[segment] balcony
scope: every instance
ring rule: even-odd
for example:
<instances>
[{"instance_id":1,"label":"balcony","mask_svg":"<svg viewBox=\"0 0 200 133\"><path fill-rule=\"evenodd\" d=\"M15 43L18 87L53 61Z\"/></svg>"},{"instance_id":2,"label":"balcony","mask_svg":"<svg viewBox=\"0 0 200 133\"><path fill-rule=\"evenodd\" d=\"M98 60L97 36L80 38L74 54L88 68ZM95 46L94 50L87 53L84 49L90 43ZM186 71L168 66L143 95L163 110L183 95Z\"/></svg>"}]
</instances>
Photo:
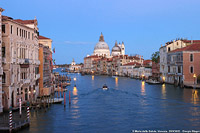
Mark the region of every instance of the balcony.
<instances>
[{"instance_id":1,"label":"balcony","mask_svg":"<svg viewBox=\"0 0 200 133\"><path fill-rule=\"evenodd\" d=\"M40 74L36 74L35 77L36 80L40 78Z\"/></svg>"},{"instance_id":2,"label":"balcony","mask_svg":"<svg viewBox=\"0 0 200 133\"><path fill-rule=\"evenodd\" d=\"M38 65L40 65L40 61L39 60L35 60L35 64Z\"/></svg>"},{"instance_id":3,"label":"balcony","mask_svg":"<svg viewBox=\"0 0 200 133\"><path fill-rule=\"evenodd\" d=\"M16 59L14 58L12 58L11 63L16 63Z\"/></svg>"},{"instance_id":4,"label":"balcony","mask_svg":"<svg viewBox=\"0 0 200 133\"><path fill-rule=\"evenodd\" d=\"M30 83L30 79L24 79L24 83Z\"/></svg>"},{"instance_id":5,"label":"balcony","mask_svg":"<svg viewBox=\"0 0 200 133\"><path fill-rule=\"evenodd\" d=\"M19 59L19 63L21 68L28 68L29 66L29 62L30 64L29 59Z\"/></svg>"}]
</instances>

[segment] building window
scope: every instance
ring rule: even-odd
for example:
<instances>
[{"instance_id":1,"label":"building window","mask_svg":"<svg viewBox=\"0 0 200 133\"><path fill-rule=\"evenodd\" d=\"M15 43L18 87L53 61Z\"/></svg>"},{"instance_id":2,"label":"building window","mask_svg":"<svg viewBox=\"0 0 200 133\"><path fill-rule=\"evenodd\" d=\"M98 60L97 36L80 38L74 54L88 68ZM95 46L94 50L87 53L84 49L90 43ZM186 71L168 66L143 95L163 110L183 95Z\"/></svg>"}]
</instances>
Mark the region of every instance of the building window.
<instances>
[{"instance_id":1,"label":"building window","mask_svg":"<svg viewBox=\"0 0 200 133\"><path fill-rule=\"evenodd\" d=\"M5 72L3 72L2 81L2 83L6 83L6 76Z\"/></svg>"},{"instance_id":2,"label":"building window","mask_svg":"<svg viewBox=\"0 0 200 133\"><path fill-rule=\"evenodd\" d=\"M13 26L11 24L11 35L12 33Z\"/></svg>"},{"instance_id":3,"label":"building window","mask_svg":"<svg viewBox=\"0 0 200 133\"><path fill-rule=\"evenodd\" d=\"M170 51L170 47L168 47L168 53Z\"/></svg>"},{"instance_id":4,"label":"building window","mask_svg":"<svg viewBox=\"0 0 200 133\"><path fill-rule=\"evenodd\" d=\"M19 88L17 88L17 95L21 94L19 92Z\"/></svg>"},{"instance_id":5,"label":"building window","mask_svg":"<svg viewBox=\"0 0 200 133\"><path fill-rule=\"evenodd\" d=\"M17 37L18 35L18 27L17 29Z\"/></svg>"},{"instance_id":6,"label":"building window","mask_svg":"<svg viewBox=\"0 0 200 133\"><path fill-rule=\"evenodd\" d=\"M21 38L21 34L22 30L20 28L20 36Z\"/></svg>"},{"instance_id":7,"label":"building window","mask_svg":"<svg viewBox=\"0 0 200 133\"><path fill-rule=\"evenodd\" d=\"M178 66L178 73L181 73L181 66Z\"/></svg>"},{"instance_id":8,"label":"building window","mask_svg":"<svg viewBox=\"0 0 200 133\"><path fill-rule=\"evenodd\" d=\"M190 54L190 62L193 62L193 54Z\"/></svg>"},{"instance_id":9,"label":"building window","mask_svg":"<svg viewBox=\"0 0 200 133\"><path fill-rule=\"evenodd\" d=\"M30 39L30 32L28 32L28 39Z\"/></svg>"},{"instance_id":10,"label":"building window","mask_svg":"<svg viewBox=\"0 0 200 133\"><path fill-rule=\"evenodd\" d=\"M170 66L168 66L168 73L170 73Z\"/></svg>"},{"instance_id":11,"label":"building window","mask_svg":"<svg viewBox=\"0 0 200 133\"><path fill-rule=\"evenodd\" d=\"M6 53L5 48L5 47L2 47L2 57L5 57L5 51Z\"/></svg>"},{"instance_id":12,"label":"building window","mask_svg":"<svg viewBox=\"0 0 200 133\"><path fill-rule=\"evenodd\" d=\"M33 39L33 32L32 34L32 41Z\"/></svg>"},{"instance_id":13,"label":"building window","mask_svg":"<svg viewBox=\"0 0 200 133\"><path fill-rule=\"evenodd\" d=\"M2 32L5 33L5 25L2 25Z\"/></svg>"},{"instance_id":14,"label":"building window","mask_svg":"<svg viewBox=\"0 0 200 133\"><path fill-rule=\"evenodd\" d=\"M193 71L193 66L191 66L190 69L190 73L193 73L194 69Z\"/></svg>"}]
</instances>

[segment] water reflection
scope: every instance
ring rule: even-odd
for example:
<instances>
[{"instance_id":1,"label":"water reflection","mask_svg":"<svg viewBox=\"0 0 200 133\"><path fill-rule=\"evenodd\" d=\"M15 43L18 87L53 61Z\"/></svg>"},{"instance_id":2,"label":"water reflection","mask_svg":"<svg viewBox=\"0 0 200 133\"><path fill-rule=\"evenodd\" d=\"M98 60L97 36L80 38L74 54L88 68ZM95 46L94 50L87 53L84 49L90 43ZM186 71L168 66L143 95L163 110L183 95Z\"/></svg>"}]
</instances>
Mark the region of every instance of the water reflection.
<instances>
[{"instance_id":1,"label":"water reflection","mask_svg":"<svg viewBox=\"0 0 200 133\"><path fill-rule=\"evenodd\" d=\"M77 96L77 88L78 87L74 86L73 91L74 92L72 92L74 96Z\"/></svg>"},{"instance_id":2,"label":"water reflection","mask_svg":"<svg viewBox=\"0 0 200 133\"><path fill-rule=\"evenodd\" d=\"M164 83L162 86L162 95L165 100L166 98L166 87Z\"/></svg>"},{"instance_id":3,"label":"water reflection","mask_svg":"<svg viewBox=\"0 0 200 133\"><path fill-rule=\"evenodd\" d=\"M115 86L118 87L118 77L116 77L115 80Z\"/></svg>"},{"instance_id":4,"label":"water reflection","mask_svg":"<svg viewBox=\"0 0 200 133\"><path fill-rule=\"evenodd\" d=\"M192 100L193 104L196 104L194 105L198 104L199 100L198 94L198 90L193 90L192 93Z\"/></svg>"},{"instance_id":5,"label":"water reflection","mask_svg":"<svg viewBox=\"0 0 200 133\"><path fill-rule=\"evenodd\" d=\"M94 80L94 75L92 75L92 80Z\"/></svg>"},{"instance_id":6,"label":"water reflection","mask_svg":"<svg viewBox=\"0 0 200 133\"><path fill-rule=\"evenodd\" d=\"M77 87L74 87L72 93L74 94L72 95L76 97L73 97L72 104L72 109L73 107L72 112L72 118L76 119L80 117L79 112L78 99L77 94L78 96L77 91L78 93Z\"/></svg>"},{"instance_id":7,"label":"water reflection","mask_svg":"<svg viewBox=\"0 0 200 133\"><path fill-rule=\"evenodd\" d=\"M145 81L142 81L141 84L141 95L145 95Z\"/></svg>"}]
</instances>

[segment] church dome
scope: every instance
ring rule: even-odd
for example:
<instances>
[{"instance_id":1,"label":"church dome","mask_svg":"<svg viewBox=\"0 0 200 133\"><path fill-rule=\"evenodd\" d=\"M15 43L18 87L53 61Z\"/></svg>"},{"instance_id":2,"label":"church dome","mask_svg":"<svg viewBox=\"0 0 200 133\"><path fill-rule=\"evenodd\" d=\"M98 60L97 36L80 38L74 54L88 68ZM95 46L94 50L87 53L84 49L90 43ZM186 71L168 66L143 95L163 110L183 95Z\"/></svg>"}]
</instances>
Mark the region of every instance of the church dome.
<instances>
[{"instance_id":1,"label":"church dome","mask_svg":"<svg viewBox=\"0 0 200 133\"><path fill-rule=\"evenodd\" d=\"M95 46L94 50L101 49L108 49L109 51L109 47L107 43L105 42L98 42Z\"/></svg>"},{"instance_id":2,"label":"church dome","mask_svg":"<svg viewBox=\"0 0 200 133\"><path fill-rule=\"evenodd\" d=\"M109 47L108 44L104 41L104 37L102 33L101 34L101 35L99 39L99 41L95 46L94 50L101 49L108 49L109 51Z\"/></svg>"},{"instance_id":3,"label":"church dome","mask_svg":"<svg viewBox=\"0 0 200 133\"><path fill-rule=\"evenodd\" d=\"M99 40L99 42L95 45L93 54L95 55L102 56L110 56L110 52L108 44L104 41L104 37L102 33L101 34Z\"/></svg>"},{"instance_id":4,"label":"church dome","mask_svg":"<svg viewBox=\"0 0 200 133\"><path fill-rule=\"evenodd\" d=\"M121 48L117 45L117 42L116 42L114 47L112 48L112 52L121 52Z\"/></svg>"}]
</instances>

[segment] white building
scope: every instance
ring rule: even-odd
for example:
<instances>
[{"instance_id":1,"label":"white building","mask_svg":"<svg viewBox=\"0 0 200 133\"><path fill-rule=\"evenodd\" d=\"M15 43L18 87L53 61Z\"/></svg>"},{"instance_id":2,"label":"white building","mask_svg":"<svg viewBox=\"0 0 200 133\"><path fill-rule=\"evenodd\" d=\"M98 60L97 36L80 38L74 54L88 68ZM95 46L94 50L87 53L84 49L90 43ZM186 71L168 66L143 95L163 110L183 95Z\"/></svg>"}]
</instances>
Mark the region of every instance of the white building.
<instances>
[{"instance_id":1,"label":"white building","mask_svg":"<svg viewBox=\"0 0 200 133\"><path fill-rule=\"evenodd\" d=\"M77 64L76 63L73 58L73 62L72 60L70 67L69 68L70 71L75 72L80 72L82 66Z\"/></svg>"}]
</instances>

